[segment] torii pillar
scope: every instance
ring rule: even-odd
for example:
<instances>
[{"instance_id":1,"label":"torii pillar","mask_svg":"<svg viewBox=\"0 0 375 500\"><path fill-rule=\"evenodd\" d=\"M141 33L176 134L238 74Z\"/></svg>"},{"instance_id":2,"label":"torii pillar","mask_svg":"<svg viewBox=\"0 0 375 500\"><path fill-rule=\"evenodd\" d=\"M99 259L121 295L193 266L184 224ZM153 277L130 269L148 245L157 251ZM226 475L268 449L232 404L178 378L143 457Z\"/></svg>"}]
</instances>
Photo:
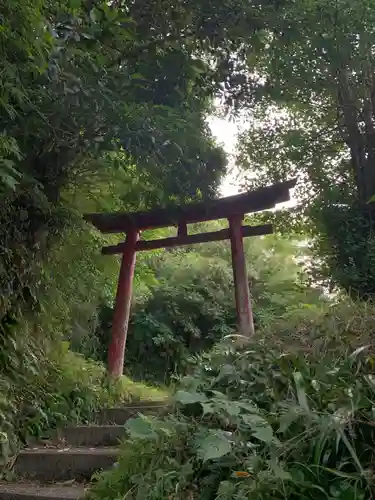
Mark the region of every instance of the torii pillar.
<instances>
[{"instance_id":1,"label":"torii pillar","mask_svg":"<svg viewBox=\"0 0 375 500\"><path fill-rule=\"evenodd\" d=\"M243 215L240 216L236 215L229 218L230 237L232 262L235 290L235 295L237 315L237 321L239 333L245 337L251 337L254 333L254 327L253 316L247 271L246 266L246 260L244 250L242 228Z\"/></svg>"},{"instance_id":2,"label":"torii pillar","mask_svg":"<svg viewBox=\"0 0 375 500\"><path fill-rule=\"evenodd\" d=\"M139 231L133 228L128 231L123 251L117 289L112 326L112 334L108 352L108 371L110 375L115 378L119 378L123 374L124 358L127 335L132 296L132 288L136 259L136 246L139 236Z\"/></svg>"}]
</instances>

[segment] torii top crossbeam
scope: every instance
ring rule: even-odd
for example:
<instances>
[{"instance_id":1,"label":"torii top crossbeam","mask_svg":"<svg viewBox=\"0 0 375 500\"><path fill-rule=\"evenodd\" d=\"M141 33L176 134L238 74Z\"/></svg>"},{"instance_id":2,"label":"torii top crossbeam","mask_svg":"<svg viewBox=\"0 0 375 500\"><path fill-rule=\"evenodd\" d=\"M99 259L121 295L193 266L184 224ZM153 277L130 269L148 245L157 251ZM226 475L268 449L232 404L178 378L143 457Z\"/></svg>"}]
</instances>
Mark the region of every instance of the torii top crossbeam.
<instances>
[{"instance_id":1,"label":"torii top crossbeam","mask_svg":"<svg viewBox=\"0 0 375 500\"><path fill-rule=\"evenodd\" d=\"M240 215L262 211L273 208L277 204L290 200L289 190L295 186L296 181L292 180L261 188L257 190L224 198L180 206L176 206L144 212L124 213L112 213L106 214L96 213L88 214L84 217L103 233L126 233L132 229L142 230L174 226L183 223L187 224L227 218L235 214Z\"/></svg>"},{"instance_id":2,"label":"torii top crossbeam","mask_svg":"<svg viewBox=\"0 0 375 500\"><path fill-rule=\"evenodd\" d=\"M112 337L108 355L108 369L111 376L118 377L123 373L124 356L130 309L133 277L134 273L136 251L146 250L228 239L231 240L232 260L239 332L245 335L251 335L254 330L249 288L243 244L243 237L272 233L272 225L250 226L243 226L242 222L245 214L257 212L273 208L279 203L290 200L289 190L295 186L296 180L291 180L239 195L182 206L159 209L145 212L99 214L101 213L86 214L85 219L90 222L102 233L126 233L126 242L103 248L103 253L108 254L122 253L122 258L112 326ZM187 224L228 218L230 228L213 232L188 235ZM138 241L140 231L170 226L178 226L178 232L176 237L144 241Z\"/></svg>"}]
</instances>

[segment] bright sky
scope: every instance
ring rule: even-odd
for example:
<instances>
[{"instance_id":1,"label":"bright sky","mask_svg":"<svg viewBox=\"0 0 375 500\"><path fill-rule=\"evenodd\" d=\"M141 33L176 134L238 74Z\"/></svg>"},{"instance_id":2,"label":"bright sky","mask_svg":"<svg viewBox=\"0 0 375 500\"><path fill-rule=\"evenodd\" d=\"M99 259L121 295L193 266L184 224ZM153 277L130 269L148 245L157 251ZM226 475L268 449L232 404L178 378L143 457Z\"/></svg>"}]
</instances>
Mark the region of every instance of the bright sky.
<instances>
[{"instance_id":1,"label":"bright sky","mask_svg":"<svg viewBox=\"0 0 375 500\"><path fill-rule=\"evenodd\" d=\"M213 116L207 119L213 134L229 156L228 174L227 175L222 182L221 191L222 196L227 196L234 195L239 193L238 180L236 183L236 177L239 176L239 171L235 164L234 157L237 139L238 134L246 129L246 123L237 121L231 121L225 118L220 118ZM291 201L277 205L277 208L284 207L294 207L297 203L297 199L293 196L294 192L294 188L291 192Z\"/></svg>"},{"instance_id":2,"label":"bright sky","mask_svg":"<svg viewBox=\"0 0 375 500\"><path fill-rule=\"evenodd\" d=\"M221 192L223 196L228 196L238 194L239 190L236 185L235 178L237 174L234 159L235 148L238 134L240 129L238 122L230 121L228 119L215 117L209 117L208 122L212 132L218 141L222 145L229 156L228 174L222 183Z\"/></svg>"}]
</instances>

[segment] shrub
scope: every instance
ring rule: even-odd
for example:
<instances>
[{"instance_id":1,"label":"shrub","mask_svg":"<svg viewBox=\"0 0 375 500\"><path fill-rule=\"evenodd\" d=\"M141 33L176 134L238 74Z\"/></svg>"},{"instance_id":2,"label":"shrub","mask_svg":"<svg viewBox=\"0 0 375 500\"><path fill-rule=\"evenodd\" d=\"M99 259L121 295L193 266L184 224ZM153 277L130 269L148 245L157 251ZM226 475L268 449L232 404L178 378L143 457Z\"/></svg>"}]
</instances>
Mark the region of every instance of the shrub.
<instances>
[{"instance_id":1,"label":"shrub","mask_svg":"<svg viewBox=\"0 0 375 500\"><path fill-rule=\"evenodd\" d=\"M165 262L162 271L162 276L157 284L151 287L151 293L147 300L135 307L129 330L126 357L126 367L133 376L160 382L168 381L172 375L186 372L191 355L211 349L214 344L233 331L235 324L235 312L232 288L232 273L226 262L199 256L194 252L172 256L169 262Z\"/></svg>"},{"instance_id":2,"label":"shrub","mask_svg":"<svg viewBox=\"0 0 375 500\"><path fill-rule=\"evenodd\" d=\"M0 326L0 433L1 451L0 458L3 464L7 461L8 456L14 453L20 445L32 438L38 438L49 435L54 428L67 422L74 423L88 421L99 408L115 404L122 400L129 400L132 396L123 384L109 385L106 381L105 368L101 363L86 360L80 355L70 351L68 343L39 336L33 331L21 332L16 322L8 316Z\"/></svg>"},{"instance_id":3,"label":"shrub","mask_svg":"<svg viewBox=\"0 0 375 500\"><path fill-rule=\"evenodd\" d=\"M241 349L222 344L200 359L194 376L185 377L176 396L177 407L174 415L164 420L141 417L128 422L129 439L124 444L118 468L103 474L91 494L93 498L115 499L125 497L130 500L194 499L198 500L291 499L369 499L373 492L373 461L375 384L373 375L374 351L371 345L365 345L372 330L374 306L351 303L315 313L315 322L309 317L299 334L305 338L297 343L290 338L287 346L274 342L278 335L276 329L272 337L260 336ZM327 339L324 344L314 343L318 337ZM363 316L366 309L369 321Z\"/></svg>"},{"instance_id":4,"label":"shrub","mask_svg":"<svg viewBox=\"0 0 375 500\"><path fill-rule=\"evenodd\" d=\"M173 376L186 374L190 367L191 357L209 350L225 336L234 332L236 328L236 316L230 246L228 242L201 245L193 248L161 252L140 263L128 336L125 369L133 377L160 382L169 381ZM276 235L263 238L249 239L245 242L256 329L272 326L278 319L302 308L317 309L322 301L321 290L306 285L302 266L298 259L306 250L298 239L290 241ZM104 362L107 355L112 315L112 309L104 305L101 309L95 339L100 346L97 350ZM217 229L223 227L216 222L212 227L191 229L197 231Z\"/></svg>"}]
</instances>

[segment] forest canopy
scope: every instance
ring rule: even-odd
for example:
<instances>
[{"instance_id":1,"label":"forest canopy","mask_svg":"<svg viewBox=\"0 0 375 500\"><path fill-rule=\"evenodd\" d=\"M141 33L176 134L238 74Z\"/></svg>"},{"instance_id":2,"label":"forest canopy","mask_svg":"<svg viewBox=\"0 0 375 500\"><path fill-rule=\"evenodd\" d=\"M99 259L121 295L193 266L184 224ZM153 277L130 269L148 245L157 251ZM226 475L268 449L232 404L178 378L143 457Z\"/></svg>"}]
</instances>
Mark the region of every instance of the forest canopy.
<instances>
[{"instance_id":1,"label":"forest canopy","mask_svg":"<svg viewBox=\"0 0 375 500\"><path fill-rule=\"evenodd\" d=\"M0 101L0 188L2 193L0 222L2 263L1 270L1 313L22 303L32 306L37 300L41 263L51 248L75 227L79 231L81 214L90 207L97 209L142 209L172 201L187 201L215 195L226 166L225 153L215 142L206 122L206 115L212 110L212 97L221 95L229 106L238 90L236 66L243 51L243 40L249 31L257 32L274 12L272 3L267 1L250 5L243 1L221 2L167 2L43 1L2 2L1 63L2 97Z\"/></svg>"}]
</instances>

